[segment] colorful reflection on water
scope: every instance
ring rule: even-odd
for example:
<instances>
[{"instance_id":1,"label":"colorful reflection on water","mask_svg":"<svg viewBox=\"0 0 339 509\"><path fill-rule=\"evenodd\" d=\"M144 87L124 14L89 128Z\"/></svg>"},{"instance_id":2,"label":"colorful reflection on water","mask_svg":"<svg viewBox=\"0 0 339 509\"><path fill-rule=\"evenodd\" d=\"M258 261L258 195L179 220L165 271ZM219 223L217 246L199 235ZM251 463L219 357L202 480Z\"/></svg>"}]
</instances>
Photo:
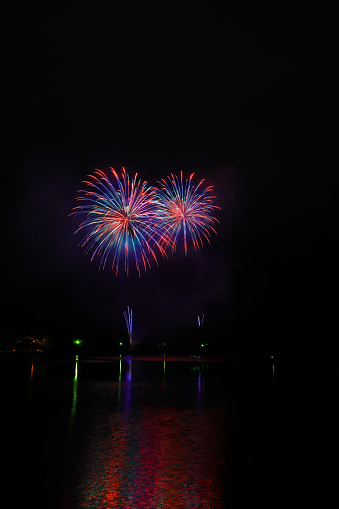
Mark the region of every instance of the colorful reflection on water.
<instances>
[{"instance_id":1,"label":"colorful reflection on water","mask_svg":"<svg viewBox=\"0 0 339 509\"><path fill-rule=\"evenodd\" d=\"M163 361L163 369L158 381L133 381L133 361L119 361L119 369L117 381L101 381L90 387L91 393L89 400L92 406L84 440L72 445L74 455L70 465L65 507L98 508L176 508L225 508L225 482L228 469L227 429L229 425L224 410L219 407L209 407L202 404L204 372L201 368L189 376L190 388L182 405L171 405L165 398L166 365ZM71 415L71 426L76 425L75 405L73 400ZM81 382L81 377L76 377L76 392Z\"/></svg>"},{"instance_id":2,"label":"colorful reflection on water","mask_svg":"<svg viewBox=\"0 0 339 509\"><path fill-rule=\"evenodd\" d=\"M25 507L28 495L31 505L38 509L105 509L114 508L215 509L239 507L271 507L278 498L286 508L292 499L300 507L305 506L305 497L311 493L310 508L314 498L309 488L309 477L302 483L300 472L314 466L313 450L308 440L310 426L322 442L327 441L326 453L333 445L329 422L335 430L338 366L304 365L270 358L262 362L254 360L226 360L194 358L118 358L46 357L36 355L32 357L0 357L2 389L2 437L8 446L1 452L4 465L3 498L11 498L13 507ZM329 507L327 503L319 503L318 507ZM326 465L325 453L320 464Z\"/></svg>"},{"instance_id":3,"label":"colorful reflection on water","mask_svg":"<svg viewBox=\"0 0 339 509\"><path fill-rule=\"evenodd\" d=\"M300 507L330 507L333 497L328 496L334 479L331 463L326 460L336 437L338 372L336 365L305 364L270 358L264 361L231 359L222 361L193 358L86 358L64 358L35 356L0 356L1 397L3 450L3 498L11 501L11 507L25 507L28 499L34 509L102 509L117 508L214 509L241 507L265 508L274 506L289 507L291 499ZM308 485L318 464L328 480L314 479L321 488L316 497ZM309 442L310 430L320 453L317 458Z\"/></svg>"}]
</instances>

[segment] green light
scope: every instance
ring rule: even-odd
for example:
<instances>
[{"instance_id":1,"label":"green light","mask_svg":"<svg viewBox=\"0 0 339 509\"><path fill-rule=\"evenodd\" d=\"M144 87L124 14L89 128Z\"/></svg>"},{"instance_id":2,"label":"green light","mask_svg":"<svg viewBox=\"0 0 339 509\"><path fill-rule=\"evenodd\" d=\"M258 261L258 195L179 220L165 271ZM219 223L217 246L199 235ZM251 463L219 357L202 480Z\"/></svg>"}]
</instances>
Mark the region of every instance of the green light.
<instances>
[{"instance_id":1,"label":"green light","mask_svg":"<svg viewBox=\"0 0 339 509\"><path fill-rule=\"evenodd\" d=\"M123 343L121 342L118 344L121 346L123 346Z\"/></svg>"},{"instance_id":2,"label":"green light","mask_svg":"<svg viewBox=\"0 0 339 509\"><path fill-rule=\"evenodd\" d=\"M201 347L204 347L205 345L206 344L201 344Z\"/></svg>"},{"instance_id":3,"label":"green light","mask_svg":"<svg viewBox=\"0 0 339 509\"><path fill-rule=\"evenodd\" d=\"M74 339L73 342L74 344L80 346L82 342L82 340L78 339Z\"/></svg>"}]
</instances>

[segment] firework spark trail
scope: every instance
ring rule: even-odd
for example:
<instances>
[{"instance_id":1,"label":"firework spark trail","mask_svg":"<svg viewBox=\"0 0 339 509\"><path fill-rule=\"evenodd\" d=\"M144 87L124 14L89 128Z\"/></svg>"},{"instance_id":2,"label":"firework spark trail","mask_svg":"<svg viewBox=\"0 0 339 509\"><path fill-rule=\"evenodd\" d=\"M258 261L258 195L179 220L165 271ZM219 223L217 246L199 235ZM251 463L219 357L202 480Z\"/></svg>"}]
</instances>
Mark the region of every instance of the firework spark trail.
<instances>
[{"instance_id":1,"label":"firework spark trail","mask_svg":"<svg viewBox=\"0 0 339 509\"><path fill-rule=\"evenodd\" d=\"M112 167L110 178L102 170L96 170L85 183L89 189L79 191L80 195L76 198L81 204L73 209L72 215L86 215L85 219L75 233L83 229L87 232L81 243L86 253L92 252L91 262L97 254L100 258L100 267L105 268L108 257L112 254L112 265L118 275L119 264L122 257L126 274L128 275L130 258L134 258L136 268L140 277L141 269L145 270L151 266L150 260L157 262L157 254L165 256L166 238L156 213L157 207L156 189L137 179L137 172L132 180L122 167L121 178Z\"/></svg>"},{"instance_id":2,"label":"firework spark trail","mask_svg":"<svg viewBox=\"0 0 339 509\"><path fill-rule=\"evenodd\" d=\"M214 225L218 221L213 215L218 206L214 205L215 197L211 194L212 188L211 186L204 187L204 178L196 185L193 184L194 173L192 173L188 179L184 180L182 171L179 179L174 173L159 182L160 187L157 191L158 210L157 214L161 220L163 228L163 244L164 250L169 244L173 253L176 249L181 235L183 239L185 255L187 256L189 238L191 241L195 250L201 248L205 239L209 242L211 232L216 233Z\"/></svg>"},{"instance_id":3,"label":"firework spark trail","mask_svg":"<svg viewBox=\"0 0 339 509\"><path fill-rule=\"evenodd\" d=\"M130 347L132 347L132 339L133 329L133 325L132 308L129 308L129 306L127 306L127 310L124 311L124 316L128 333L130 343Z\"/></svg>"},{"instance_id":4,"label":"firework spark trail","mask_svg":"<svg viewBox=\"0 0 339 509\"><path fill-rule=\"evenodd\" d=\"M201 318L199 314L197 317L198 321L198 324L199 328L203 326L204 318L204 313Z\"/></svg>"}]
</instances>

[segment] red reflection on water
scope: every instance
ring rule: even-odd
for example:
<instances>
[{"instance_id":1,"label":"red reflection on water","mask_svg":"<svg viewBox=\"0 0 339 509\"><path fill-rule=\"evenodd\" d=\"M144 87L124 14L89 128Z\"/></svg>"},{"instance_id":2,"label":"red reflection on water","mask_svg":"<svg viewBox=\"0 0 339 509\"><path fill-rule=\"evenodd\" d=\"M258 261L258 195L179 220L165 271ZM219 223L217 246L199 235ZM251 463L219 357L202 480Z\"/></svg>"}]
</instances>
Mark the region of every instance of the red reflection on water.
<instances>
[{"instance_id":1,"label":"red reflection on water","mask_svg":"<svg viewBox=\"0 0 339 509\"><path fill-rule=\"evenodd\" d=\"M168 508L179 509L187 508L216 509L225 507L223 488L224 477L228 470L226 462L228 458L226 439L227 423L220 409L190 409L180 410L170 407L145 407L132 412L128 411L111 415L104 427L100 421L92 431L93 442L89 444L86 452L81 459L82 469L74 480L74 485L69 492L73 492L73 506L70 499L67 507L137 509L138 508Z\"/></svg>"}]
</instances>

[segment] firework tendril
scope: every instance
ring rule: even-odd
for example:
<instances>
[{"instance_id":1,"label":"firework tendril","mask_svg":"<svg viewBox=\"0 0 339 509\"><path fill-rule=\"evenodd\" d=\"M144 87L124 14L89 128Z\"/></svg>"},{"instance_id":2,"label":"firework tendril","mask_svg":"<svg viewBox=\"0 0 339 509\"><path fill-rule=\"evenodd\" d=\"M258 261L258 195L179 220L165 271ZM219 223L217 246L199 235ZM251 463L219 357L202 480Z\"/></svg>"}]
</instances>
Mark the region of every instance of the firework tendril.
<instances>
[{"instance_id":1,"label":"firework tendril","mask_svg":"<svg viewBox=\"0 0 339 509\"><path fill-rule=\"evenodd\" d=\"M151 260L157 261L157 254L165 255L164 240L156 214L156 196L155 189L139 179L137 172L131 180L124 167L120 175L111 167L110 172L110 179L102 170L97 170L84 182L87 186L87 190L80 190L77 200L81 204L73 209L72 216L85 215L85 219L76 231L85 230L86 234L81 243L86 253L92 252L91 262L96 256L100 257L100 268L105 268L108 258L112 253L112 266L118 275L119 265L123 263L125 272L129 274L130 259L133 258L140 277L141 269L145 270L151 266Z\"/></svg>"},{"instance_id":2,"label":"firework tendril","mask_svg":"<svg viewBox=\"0 0 339 509\"><path fill-rule=\"evenodd\" d=\"M213 214L218 207L214 204L215 198L211 193L212 187L206 187L202 179L197 185L193 184L193 173L185 181L181 171L180 178L172 174L158 183L158 187L149 186L146 182L139 179L137 172L131 179L124 167L119 175L112 167L107 175L102 170L97 170L84 181L86 188L78 191L77 200L80 204L75 207L70 215L85 217L75 232L86 232L80 244L87 254L91 253L91 262L97 255L100 259L99 269L105 267L109 258L112 258L111 265L117 275L121 264L128 276L130 269L130 265L133 259L138 275L150 268L152 260L157 263L159 256L167 256L167 251L176 251L177 245L183 242L186 257L190 241L196 251L202 246L204 241L209 241L211 234L216 232L214 226L217 221Z\"/></svg>"},{"instance_id":3,"label":"firework tendril","mask_svg":"<svg viewBox=\"0 0 339 509\"><path fill-rule=\"evenodd\" d=\"M197 250L202 247L204 241L210 242L211 233L217 233L213 225L219 221L214 216L214 211L220 208L214 204L216 198L211 194L212 190L212 186L204 187L204 179L200 181L197 185L193 184L194 173L191 174L189 178L184 180L182 171L179 178L173 174L159 182L160 187L157 191L158 203L159 209L157 214L161 221L163 229L166 233L165 238L166 244L170 245L172 252L176 251L179 240L182 239L184 246L185 255L187 255L189 241L191 241L195 250Z\"/></svg>"}]
</instances>

